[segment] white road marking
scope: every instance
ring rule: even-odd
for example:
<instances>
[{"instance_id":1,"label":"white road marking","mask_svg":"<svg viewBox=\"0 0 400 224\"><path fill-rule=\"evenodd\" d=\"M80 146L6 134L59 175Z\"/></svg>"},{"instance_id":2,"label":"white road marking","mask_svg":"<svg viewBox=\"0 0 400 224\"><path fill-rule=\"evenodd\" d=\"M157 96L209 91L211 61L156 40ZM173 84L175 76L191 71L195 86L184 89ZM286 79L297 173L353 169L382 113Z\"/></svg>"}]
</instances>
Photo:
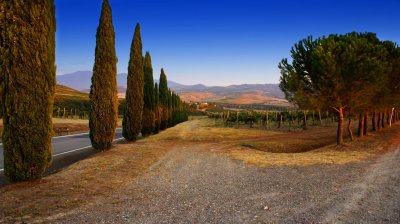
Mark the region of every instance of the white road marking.
<instances>
[{"instance_id":1,"label":"white road marking","mask_svg":"<svg viewBox=\"0 0 400 224\"><path fill-rule=\"evenodd\" d=\"M66 135L54 137L51 139L56 139L61 138L70 137L84 135L89 134L89 132L85 133L81 133L69 135Z\"/></svg>"},{"instance_id":2,"label":"white road marking","mask_svg":"<svg viewBox=\"0 0 400 224\"><path fill-rule=\"evenodd\" d=\"M90 148L93 146L85 146L87 147L83 147L81 148L75 149L68 151L60 153L53 155L53 157L55 157L61 155L66 154L77 151L84 149Z\"/></svg>"},{"instance_id":3,"label":"white road marking","mask_svg":"<svg viewBox=\"0 0 400 224\"><path fill-rule=\"evenodd\" d=\"M73 149L69 151L64 152L53 155L53 157L55 157L61 155L66 154L77 151L93 147L91 146L87 146L85 147L80 148L76 149ZM124 139L123 136L122 138L115 139L112 141L116 141Z\"/></svg>"},{"instance_id":4,"label":"white road marking","mask_svg":"<svg viewBox=\"0 0 400 224\"><path fill-rule=\"evenodd\" d=\"M64 152L52 155L54 156L52 157L54 157L70 153L81 150L90 148L93 146L85 146L87 147L82 147L77 149L73 149L69 151ZM124 139L123 136L122 138L115 139L112 141L118 141ZM4 170L5 169L0 169L0 172L3 172Z\"/></svg>"},{"instance_id":5,"label":"white road marking","mask_svg":"<svg viewBox=\"0 0 400 224\"><path fill-rule=\"evenodd\" d=\"M61 138L70 137L84 135L89 134L89 132L85 132L87 133L81 133L69 135L66 135L53 137L53 139ZM116 128L116 130L123 129L121 128Z\"/></svg>"}]
</instances>

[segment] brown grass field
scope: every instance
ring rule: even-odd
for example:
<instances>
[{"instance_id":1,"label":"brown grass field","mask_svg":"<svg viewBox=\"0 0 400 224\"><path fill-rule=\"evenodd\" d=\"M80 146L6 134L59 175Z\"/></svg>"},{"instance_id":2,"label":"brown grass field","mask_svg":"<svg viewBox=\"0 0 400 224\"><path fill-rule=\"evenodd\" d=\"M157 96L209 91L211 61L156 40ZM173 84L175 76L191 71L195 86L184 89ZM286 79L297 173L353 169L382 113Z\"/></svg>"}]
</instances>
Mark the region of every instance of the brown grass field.
<instances>
[{"instance_id":1,"label":"brown grass field","mask_svg":"<svg viewBox=\"0 0 400 224\"><path fill-rule=\"evenodd\" d=\"M283 99L275 98L266 96L261 93L257 94L251 93L247 93L225 97L226 96L217 95L213 93L205 92L183 92L179 93L180 97L186 102L213 102L218 103L241 104L262 104L262 103L270 105L283 106L290 106L287 100Z\"/></svg>"},{"instance_id":2,"label":"brown grass field","mask_svg":"<svg viewBox=\"0 0 400 224\"><path fill-rule=\"evenodd\" d=\"M103 203L115 203L109 200L111 195L122 190L128 185L133 183L137 177L145 173L170 151L182 148L189 149L194 146L205 145L209 151L223 157L227 157L257 166L307 166L313 164L343 164L365 160L373 157L377 154L385 152L391 141L400 131L399 125L395 125L380 132L371 134L363 139L352 142L347 141L344 145L339 147L335 145L335 127L319 128L315 127L308 130L295 132L262 130L258 129L230 128L215 126L214 121L205 117L195 118L157 134L133 143L126 143L118 144L111 150L98 153L88 159L80 161L56 173L37 181L12 184L0 188L0 223L7 222L49 222L73 211L92 206L99 206Z\"/></svg>"}]
</instances>

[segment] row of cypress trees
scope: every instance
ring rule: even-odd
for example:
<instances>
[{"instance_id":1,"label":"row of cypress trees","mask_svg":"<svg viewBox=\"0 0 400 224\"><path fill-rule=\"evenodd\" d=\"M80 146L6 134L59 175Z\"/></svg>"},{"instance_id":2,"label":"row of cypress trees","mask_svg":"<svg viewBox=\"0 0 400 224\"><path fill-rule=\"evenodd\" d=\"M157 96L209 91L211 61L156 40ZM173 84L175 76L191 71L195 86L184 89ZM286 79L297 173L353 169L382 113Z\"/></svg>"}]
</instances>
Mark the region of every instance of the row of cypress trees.
<instances>
[{"instance_id":1,"label":"row of cypress trees","mask_svg":"<svg viewBox=\"0 0 400 224\"><path fill-rule=\"evenodd\" d=\"M136 140L140 133L145 136L158 132L183 121L187 120L186 107L177 94L168 89L167 79L163 69L161 71L160 80L160 84L154 84L152 64L150 53L148 51L143 58L142 43L139 24L137 23L131 45L130 56L128 67L126 98L126 103L122 122L123 128L122 134L125 139L132 141ZM115 37L110 6L108 0L104 0L98 29L96 37L96 48L95 59L90 96L91 104L91 111L89 119L90 131L90 136L93 147L100 150L106 150L111 148L117 124L117 115L118 104L117 95L116 72Z\"/></svg>"},{"instance_id":2,"label":"row of cypress trees","mask_svg":"<svg viewBox=\"0 0 400 224\"><path fill-rule=\"evenodd\" d=\"M143 59L142 54L142 46L140 34L140 25L137 23L131 48L131 52L128 70L128 84L126 92L126 106L124 111L123 124L123 137L129 141L134 141L140 133L145 137L153 133L157 133L162 130L187 120L186 106L179 96L169 89L164 69L161 69L160 79L159 80L160 84L154 83L152 63L150 53L147 51Z\"/></svg>"},{"instance_id":3,"label":"row of cypress trees","mask_svg":"<svg viewBox=\"0 0 400 224\"><path fill-rule=\"evenodd\" d=\"M54 0L29 1L19 0L0 1L0 116L3 120L4 128L2 137L4 153L4 173L11 182L40 179L50 165L52 160L51 138L53 133L52 116L56 80L55 53L55 35L56 29ZM151 61L149 52L143 60L139 26L137 24L133 41L128 71L127 108L124 117L124 136L129 140L134 140L141 131L145 135L158 132L162 121L164 125L162 129L184 120L184 104L177 95L168 90L166 83L166 77L159 89L157 84L153 84ZM118 106L116 72L115 34L112 21L112 13L108 0L104 0L96 36L95 60L90 93L90 114L89 118L90 138L94 148L102 150L111 148L117 124L118 114Z\"/></svg>"}]
</instances>

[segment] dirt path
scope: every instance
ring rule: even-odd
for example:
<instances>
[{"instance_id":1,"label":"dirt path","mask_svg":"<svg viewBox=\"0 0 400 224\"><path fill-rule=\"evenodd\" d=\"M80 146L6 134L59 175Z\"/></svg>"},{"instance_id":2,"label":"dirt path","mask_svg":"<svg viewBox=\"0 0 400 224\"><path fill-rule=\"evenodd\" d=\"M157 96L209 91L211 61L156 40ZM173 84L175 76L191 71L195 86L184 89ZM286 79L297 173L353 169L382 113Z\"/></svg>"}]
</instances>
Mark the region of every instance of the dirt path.
<instances>
[{"instance_id":1,"label":"dirt path","mask_svg":"<svg viewBox=\"0 0 400 224\"><path fill-rule=\"evenodd\" d=\"M194 145L177 144L174 148L149 169L147 173L97 205L74 213L53 221L64 223L191 223L329 223L398 223L400 219L400 150L394 150L372 161L342 165L318 165L303 167L283 167L261 168L244 164L219 155L215 151L218 144L202 144Z\"/></svg>"},{"instance_id":2,"label":"dirt path","mask_svg":"<svg viewBox=\"0 0 400 224\"><path fill-rule=\"evenodd\" d=\"M392 223L400 222L400 150L397 149L392 152L386 154L377 159L376 162L369 166L366 171L355 181L346 188L344 189L344 193L348 192L347 197L345 200L339 203L327 212L325 219L326 222L335 223L354 223L358 222L365 223L379 223L383 222Z\"/></svg>"},{"instance_id":3,"label":"dirt path","mask_svg":"<svg viewBox=\"0 0 400 224\"><path fill-rule=\"evenodd\" d=\"M20 183L0 188L0 223L11 223L185 223L400 223L400 140L398 128L379 132L379 141L373 136L341 148L332 147L305 153L272 153L255 150L240 146L241 142L253 141L256 136L270 144L278 135L287 140L286 134L249 130L213 128L206 119L189 121L150 137L134 143L120 144L110 151L99 153L89 159L83 160L59 172L32 183ZM284 161L284 165L274 163L266 167L252 165L242 162L246 159L231 156L233 151L239 151L250 157L261 156L269 160ZM294 138L310 136L315 137L315 132L322 133L315 130L310 132L287 134ZM357 158L345 164L337 161L352 157ZM294 160L303 162L296 165L287 165ZM309 163L309 159L321 161L323 163ZM372 152L360 157L366 149ZM392 144L392 148L386 149L388 144ZM307 145L307 141L299 144Z\"/></svg>"}]
</instances>

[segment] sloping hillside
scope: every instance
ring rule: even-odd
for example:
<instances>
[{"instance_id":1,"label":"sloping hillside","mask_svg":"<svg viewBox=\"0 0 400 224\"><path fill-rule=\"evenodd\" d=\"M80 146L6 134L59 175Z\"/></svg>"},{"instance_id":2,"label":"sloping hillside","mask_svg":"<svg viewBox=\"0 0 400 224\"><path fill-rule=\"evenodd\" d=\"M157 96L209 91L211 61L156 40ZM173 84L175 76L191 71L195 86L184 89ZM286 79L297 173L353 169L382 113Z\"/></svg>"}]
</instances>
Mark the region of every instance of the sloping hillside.
<instances>
[{"instance_id":1,"label":"sloping hillside","mask_svg":"<svg viewBox=\"0 0 400 224\"><path fill-rule=\"evenodd\" d=\"M284 94L279 88L278 84L248 84L224 86L206 86L202 84L192 85L186 85L177 83L172 81L168 81L168 86L174 91L180 95L185 102L209 102L235 104L263 104L267 105L290 106L284 98ZM91 79L90 78L92 73L89 71L83 71L65 75L57 76L57 83L68 86L81 91L85 92L89 91ZM117 74L118 92L118 98L125 98L126 86L126 73ZM86 93L74 91L76 92L71 93L67 91L64 95L81 95ZM65 92L64 89L61 93Z\"/></svg>"},{"instance_id":2,"label":"sloping hillside","mask_svg":"<svg viewBox=\"0 0 400 224\"><path fill-rule=\"evenodd\" d=\"M66 86L57 84L56 86L55 101L64 100L68 99L69 100L88 100L89 98L89 94L87 93L81 92Z\"/></svg>"}]
</instances>

